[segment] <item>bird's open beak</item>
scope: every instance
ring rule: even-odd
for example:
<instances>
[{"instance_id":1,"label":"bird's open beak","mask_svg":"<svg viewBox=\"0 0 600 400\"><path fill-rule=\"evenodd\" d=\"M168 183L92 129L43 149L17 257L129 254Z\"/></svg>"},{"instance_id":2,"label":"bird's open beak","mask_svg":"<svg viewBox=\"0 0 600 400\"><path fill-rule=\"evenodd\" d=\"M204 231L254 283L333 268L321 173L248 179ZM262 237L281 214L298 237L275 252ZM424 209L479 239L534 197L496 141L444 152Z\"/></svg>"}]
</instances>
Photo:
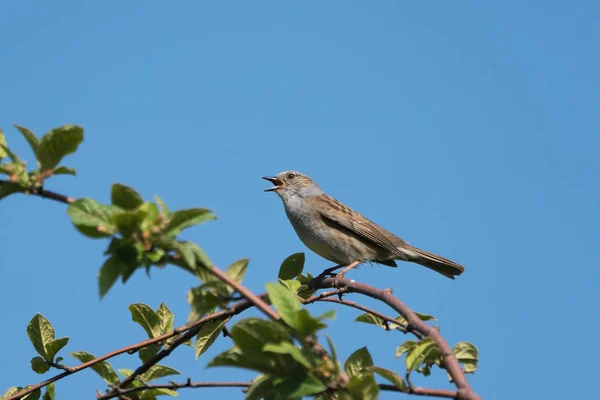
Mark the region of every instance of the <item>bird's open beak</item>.
<instances>
[{"instance_id":1,"label":"bird's open beak","mask_svg":"<svg viewBox=\"0 0 600 400\"><path fill-rule=\"evenodd\" d=\"M263 177L262 179L268 180L269 181L275 185L275 186L272 187L265 190L265 192L271 191L275 191L279 189L283 186L284 182L279 179L275 177Z\"/></svg>"}]
</instances>

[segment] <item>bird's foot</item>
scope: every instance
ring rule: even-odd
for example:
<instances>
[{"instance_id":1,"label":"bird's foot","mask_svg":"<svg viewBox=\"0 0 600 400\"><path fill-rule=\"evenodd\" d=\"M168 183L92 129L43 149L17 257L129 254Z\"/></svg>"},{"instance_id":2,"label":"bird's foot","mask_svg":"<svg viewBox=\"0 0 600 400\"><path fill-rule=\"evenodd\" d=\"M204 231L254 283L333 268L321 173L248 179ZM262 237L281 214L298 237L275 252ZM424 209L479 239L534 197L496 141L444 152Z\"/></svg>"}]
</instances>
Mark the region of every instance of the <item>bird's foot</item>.
<instances>
[{"instance_id":1,"label":"bird's foot","mask_svg":"<svg viewBox=\"0 0 600 400\"><path fill-rule=\"evenodd\" d=\"M339 280L343 279L344 278L344 274L342 271L334 276L333 283L333 287L338 288L339 284Z\"/></svg>"},{"instance_id":2,"label":"bird's foot","mask_svg":"<svg viewBox=\"0 0 600 400\"><path fill-rule=\"evenodd\" d=\"M343 267L343 265L336 265L336 266L326 269L323 272L319 274L317 278L324 278L328 277L335 276L334 271Z\"/></svg>"}]
</instances>

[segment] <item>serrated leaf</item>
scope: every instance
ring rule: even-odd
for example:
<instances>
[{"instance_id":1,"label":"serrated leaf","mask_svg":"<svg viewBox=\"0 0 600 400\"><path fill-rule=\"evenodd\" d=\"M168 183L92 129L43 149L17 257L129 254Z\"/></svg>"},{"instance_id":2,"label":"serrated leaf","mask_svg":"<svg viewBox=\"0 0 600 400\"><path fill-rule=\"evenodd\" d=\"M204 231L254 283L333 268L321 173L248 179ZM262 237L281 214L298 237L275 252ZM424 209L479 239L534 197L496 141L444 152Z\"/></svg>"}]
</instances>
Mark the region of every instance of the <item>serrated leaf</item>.
<instances>
[{"instance_id":1,"label":"serrated leaf","mask_svg":"<svg viewBox=\"0 0 600 400\"><path fill-rule=\"evenodd\" d=\"M163 232L168 235L175 235L183 230L192 226L200 224L208 220L212 220L217 219L210 210L202 208L193 208L189 209L179 210L171 214L169 223Z\"/></svg>"},{"instance_id":2,"label":"serrated leaf","mask_svg":"<svg viewBox=\"0 0 600 400\"><path fill-rule=\"evenodd\" d=\"M34 154L36 154L39 144L38 138L28 129L27 128L16 125L13 126L24 136L31 148Z\"/></svg>"},{"instance_id":3,"label":"serrated leaf","mask_svg":"<svg viewBox=\"0 0 600 400\"><path fill-rule=\"evenodd\" d=\"M53 172L54 175L69 175L76 176L76 170L72 168L69 168L64 166L60 166L56 168L55 168Z\"/></svg>"},{"instance_id":4,"label":"serrated leaf","mask_svg":"<svg viewBox=\"0 0 600 400\"><path fill-rule=\"evenodd\" d=\"M371 356L369 352L366 347L362 347L354 352L346 361L344 367L345 372L351 377L359 375L366 369L373 366L373 361Z\"/></svg>"},{"instance_id":5,"label":"serrated leaf","mask_svg":"<svg viewBox=\"0 0 600 400\"><path fill-rule=\"evenodd\" d=\"M148 382L164 377L169 376L176 375L180 375L180 372L170 367L162 365L156 364L147 371L140 376L143 381Z\"/></svg>"},{"instance_id":6,"label":"serrated leaf","mask_svg":"<svg viewBox=\"0 0 600 400\"><path fill-rule=\"evenodd\" d=\"M173 329L174 317L173 313L170 310L165 303L161 303L157 310L157 315L159 316L161 329L163 333L168 333Z\"/></svg>"},{"instance_id":7,"label":"serrated leaf","mask_svg":"<svg viewBox=\"0 0 600 400\"><path fill-rule=\"evenodd\" d=\"M287 354L291 356L295 360L305 367L310 368L312 367L310 363L306 357L302 353L299 349L290 342L284 342L274 343L268 343L263 346L263 351L267 352L271 352L281 354Z\"/></svg>"},{"instance_id":8,"label":"serrated leaf","mask_svg":"<svg viewBox=\"0 0 600 400\"><path fill-rule=\"evenodd\" d=\"M76 228L83 234L92 238L99 238L111 236L116 230L111 220L112 216L123 211L116 207L102 205L92 199L84 198L77 200L69 205L67 212Z\"/></svg>"},{"instance_id":9,"label":"serrated leaf","mask_svg":"<svg viewBox=\"0 0 600 400\"><path fill-rule=\"evenodd\" d=\"M47 356L48 361L54 361L55 356L63 347L67 345L69 341L69 337L64 337L62 338L56 339L46 344L45 348L46 350Z\"/></svg>"},{"instance_id":10,"label":"serrated leaf","mask_svg":"<svg viewBox=\"0 0 600 400\"><path fill-rule=\"evenodd\" d=\"M270 301L285 322L292 327L297 328L299 327L300 322L298 314L302 307L300 302L296 295L286 288L276 283L267 283L265 287L268 293Z\"/></svg>"},{"instance_id":11,"label":"serrated leaf","mask_svg":"<svg viewBox=\"0 0 600 400\"><path fill-rule=\"evenodd\" d=\"M408 370L417 370L424 361L428 354L431 350L436 348L436 346L430 338L427 338L419 342L407 353L405 362Z\"/></svg>"},{"instance_id":12,"label":"serrated leaf","mask_svg":"<svg viewBox=\"0 0 600 400\"><path fill-rule=\"evenodd\" d=\"M229 318L223 320L215 320L209 321L202 326L196 337L195 352L196 359L208 349L215 341L218 338Z\"/></svg>"},{"instance_id":13,"label":"serrated leaf","mask_svg":"<svg viewBox=\"0 0 600 400\"><path fill-rule=\"evenodd\" d=\"M409 340L408 340L398 347L396 351L396 357L398 358L402 356L405 352L406 353L413 349L412 348L416 347L417 343L415 341Z\"/></svg>"},{"instance_id":14,"label":"serrated leaf","mask_svg":"<svg viewBox=\"0 0 600 400\"><path fill-rule=\"evenodd\" d=\"M21 185L19 183L13 182L3 182L5 183L0 183L0 199L2 199L12 194L25 192L25 188Z\"/></svg>"},{"instance_id":15,"label":"serrated leaf","mask_svg":"<svg viewBox=\"0 0 600 400\"><path fill-rule=\"evenodd\" d=\"M75 125L65 125L51 130L42 137L37 148L36 154L40 167L40 171L53 170L65 156L76 151L79 145L83 140L83 128Z\"/></svg>"},{"instance_id":16,"label":"serrated leaf","mask_svg":"<svg viewBox=\"0 0 600 400\"><path fill-rule=\"evenodd\" d=\"M107 259L102 266L99 271L98 277L99 291L99 295L102 300L104 296L110 289L119 277L125 270L128 264L124 264L120 259L114 256Z\"/></svg>"},{"instance_id":17,"label":"serrated leaf","mask_svg":"<svg viewBox=\"0 0 600 400\"><path fill-rule=\"evenodd\" d=\"M50 383L46 388L45 392L43 396L43 400L55 400L55 385L54 383Z\"/></svg>"},{"instance_id":18,"label":"serrated leaf","mask_svg":"<svg viewBox=\"0 0 600 400\"><path fill-rule=\"evenodd\" d=\"M119 384L120 380L118 376L112 367L108 362L104 361L91 366L91 367L107 384L115 386ZM88 362L96 358L91 354L84 351L79 351L69 354L78 360L83 363Z\"/></svg>"},{"instance_id":19,"label":"serrated leaf","mask_svg":"<svg viewBox=\"0 0 600 400\"><path fill-rule=\"evenodd\" d=\"M279 279L286 280L294 279L302 273L304 267L305 261L305 257L304 253L297 253L291 255L285 259L280 267L278 277Z\"/></svg>"},{"instance_id":20,"label":"serrated leaf","mask_svg":"<svg viewBox=\"0 0 600 400\"><path fill-rule=\"evenodd\" d=\"M153 338L162 335L161 323L160 319L158 315L152 308L145 304L141 303L132 303L129 307L133 321L139 324L146 332L149 338Z\"/></svg>"},{"instance_id":21,"label":"serrated leaf","mask_svg":"<svg viewBox=\"0 0 600 400\"><path fill-rule=\"evenodd\" d=\"M232 279L239 283L241 283L246 273L249 260L247 259L242 259L235 262L228 267L225 272Z\"/></svg>"},{"instance_id":22,"label":"serrated leaf","mask_svg":"<svg viewBox=\"0 0 600 400\"><path fill-rule=\"evenodd\" d=\"M30 361L31 367L33 371L39 374L43 374L47 372L50 368L50 367L42 357L36 356L37 357L33 357Z\"/></svg>"},{"instance_id":23,"label":"serrated leaf","mask_svg":"<svg viewBox=\"0 0 600 400\"><path fill-rule=\"evenodd\" d=\"M46 345L53 341L55 337L55 332L51 323L39 313L32 318L27 327L27 334L37 353L44 359L48 361L54 361L47 356Z\"/></svg>"},{"instance_id":24,"label":"serrated leaf","mask_svg":"<svg viewBox=\"0 0 600 400\"><path fill-rule=\"evenodd\" d=\"M369 368L374 372L390 382L395 386L404 392L409 392L408 387L404 381L403 378L394 372L380 367L373 366L373 367Z\"/></svg>"},{"instance_id":25,"label":"serrated leaf","mask_svg":"<svg viewBox=\"0 0 600 400\"><path fill-rule=\"evenodd\" d=\"M143 204L143 200L139 193L132 188L122 184L116 183L111 186L111 203L125 210L131 211L136 209Z\"/></svg>"}]
</instances>

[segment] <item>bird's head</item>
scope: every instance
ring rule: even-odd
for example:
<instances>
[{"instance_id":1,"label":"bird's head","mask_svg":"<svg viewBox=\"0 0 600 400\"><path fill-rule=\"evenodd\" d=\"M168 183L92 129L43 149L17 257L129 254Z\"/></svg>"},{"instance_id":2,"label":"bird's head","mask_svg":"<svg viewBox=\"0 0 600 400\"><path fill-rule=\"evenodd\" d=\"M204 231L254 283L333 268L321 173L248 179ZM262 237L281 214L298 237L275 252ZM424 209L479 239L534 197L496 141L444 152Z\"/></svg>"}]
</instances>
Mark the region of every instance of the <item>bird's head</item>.
<instances>
[{"instance_id":1,"label":"bird's head","mask_svg":"<svg viewBox=\"0 0 600 400\"><path fill-rule=\"evenodd\" d=\"M309 197L318 195L324 193L317 184L308 176L296 171L284 171L272 177L263 177L263 179L267 180L274 184L274 186L265 190L266 191L275 191L284 201L290 197L298 195L302 197Z\"/></svg>"}]
</instances>

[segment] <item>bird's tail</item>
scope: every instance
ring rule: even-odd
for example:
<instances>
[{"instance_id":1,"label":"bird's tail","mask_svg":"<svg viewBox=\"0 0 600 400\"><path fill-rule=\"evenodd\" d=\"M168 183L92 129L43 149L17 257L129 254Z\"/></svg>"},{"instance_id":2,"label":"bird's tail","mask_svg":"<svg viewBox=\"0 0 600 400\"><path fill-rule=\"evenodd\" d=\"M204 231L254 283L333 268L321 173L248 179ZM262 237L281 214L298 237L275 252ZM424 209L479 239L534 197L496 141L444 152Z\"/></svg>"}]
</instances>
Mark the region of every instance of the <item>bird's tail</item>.
<instances>
[{"instance_id":1,"label":"bird's tail","mask_svg":"<svg viewBox=\"0 0 600 400\"><path fill-rule=\"evenodd\" d=\"M448 259L412 246L408 245L404 247L399 248L409 261L417 263L433 270L451 279L456 279L453 277L460 275L464 270L463 266Z\"/></svg>"}]
</instances>

